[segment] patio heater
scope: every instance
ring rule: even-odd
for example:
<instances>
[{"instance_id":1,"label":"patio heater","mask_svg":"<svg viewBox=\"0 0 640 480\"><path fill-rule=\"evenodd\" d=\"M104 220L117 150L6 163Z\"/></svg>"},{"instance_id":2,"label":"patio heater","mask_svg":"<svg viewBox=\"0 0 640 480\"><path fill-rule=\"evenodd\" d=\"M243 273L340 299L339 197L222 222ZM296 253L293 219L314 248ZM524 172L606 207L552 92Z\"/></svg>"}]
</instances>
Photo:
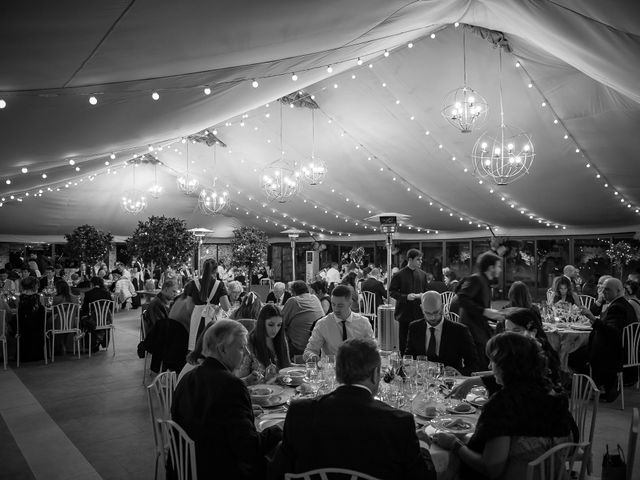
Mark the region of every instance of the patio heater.
<instances>
[{"instance_id":1,"label":"patio heater","mask_svg":"<svg viewBox=\"0 0 640 480\"><path fill-rule=\"evenodd\" d=\"M386 235L387 263L387 296L386 303L390 304L390 285L391 281L392 259L393 239L393 235L397 230L398 226L398 222L407 220L411 217L405 214L395 213L381 213L376 215L366 218L367 221L379 221L380 225L380 231Z\"/></svg>"},{"instance_id":2,"label":"patio heater","mask_svg":"<svg viewBox=\"0 0 640 480\"><path fill-rule=\"evenodd\" d=\"M291 256L292 264L292 281L296 280L295 261L295 246L297 238L302 234L308 233L302 230L296 229L288 229L280 232L289 236L292 253L292 258Z\"/></svg>"},{"instance_id":3,"label":"patio heater","mask_svg":"<svg viewBox=\"0 0 640 480\"><path fill-rule=\"evenodd\" d=\"M197 270L196 274L199 274L201 270L201 247L203 243L203 238L211 234L215 231L210 229L199 227L196 228L189 229L190 232L194 234L198 240L198 245L196 249L197 258L195 258L194 266L195 266Z\"/></svg>"}]
</instances>

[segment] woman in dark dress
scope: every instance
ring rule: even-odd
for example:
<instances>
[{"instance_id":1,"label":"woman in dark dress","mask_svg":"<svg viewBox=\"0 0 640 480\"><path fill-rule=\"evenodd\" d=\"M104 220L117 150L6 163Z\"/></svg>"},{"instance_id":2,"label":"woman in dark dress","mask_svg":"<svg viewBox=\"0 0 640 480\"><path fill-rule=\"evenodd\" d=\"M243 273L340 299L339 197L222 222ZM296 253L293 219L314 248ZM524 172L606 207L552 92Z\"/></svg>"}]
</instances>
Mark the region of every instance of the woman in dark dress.
<instances>
[{"instance_id":1,"label":"woman in dark dress","mask_svg":"<svg viewBox=\"0 0 640 480\"><path fill-rule=\"evenodd\" d=\"M40 301L40 296L37 292L38 285L36 277L27 277L22 280L22 286L23 290L18 303L18 318L20 333L20 361L35 361L43 359L44 330L45 312L44 308Z\"/></svg>"},{"instance_id":2,"label":"woman in dark dress","mask_svg":"<svg viewBox=\"0 0 640 480\"><path fill-rule=\"evenodd\" d=\"M503 387L489 398L483 409L477 423L475 432L466 446L454 435L446 433L435 433L434 442L461 458L461 479L482 479L487 478L518 479L525 478L528 463L556 445L572 440L576 431L574 422L568 409L567 397L553 394L545 374L545 358L539 345L535 340L519 333L505 332L490 339L485 349L497 382Z\"/></svg>"}]
</instances>

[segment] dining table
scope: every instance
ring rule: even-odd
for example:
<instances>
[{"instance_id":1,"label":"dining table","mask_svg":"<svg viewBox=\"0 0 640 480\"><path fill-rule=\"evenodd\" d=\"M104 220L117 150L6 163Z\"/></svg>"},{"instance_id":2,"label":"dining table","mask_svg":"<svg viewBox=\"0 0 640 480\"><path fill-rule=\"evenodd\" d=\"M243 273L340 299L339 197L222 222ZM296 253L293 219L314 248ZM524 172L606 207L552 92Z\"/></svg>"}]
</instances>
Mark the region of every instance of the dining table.
<instances>
[{"instance_id":1,"label":"dining table","mask_svg":"<svg viewBox=\"0 0 640 480\"><path fill-rule=\"evenodd\" d=\"M558 353L561 369L564 371L569 371L568 361L569 355L584 346L588 344L590 334L592 330L591 326L585 322L559 322L557 323L543 323L543 327L548 340L551 345Z\"/></svg>"}]
</instances>

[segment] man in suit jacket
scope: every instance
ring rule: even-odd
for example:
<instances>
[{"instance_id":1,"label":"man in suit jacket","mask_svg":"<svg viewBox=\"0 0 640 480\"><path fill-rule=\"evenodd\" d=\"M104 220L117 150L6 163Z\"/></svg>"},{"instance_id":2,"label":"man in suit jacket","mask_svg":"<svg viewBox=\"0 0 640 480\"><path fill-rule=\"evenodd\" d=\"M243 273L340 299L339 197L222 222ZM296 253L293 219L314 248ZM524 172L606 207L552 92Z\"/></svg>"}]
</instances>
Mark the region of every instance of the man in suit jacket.
<instances>
[{"instance_id":1,"label":"man in suit jacket","mask_svg":"<svg viewBox=\"0 0 640 480\"><path fill-rule=\"evenodd\" d=\"M392 278L390 284L390 296L397 300L394 316L399 323L399 348L402 353L405 349L409 326L412 321L423 318L420 306L420 301L422 293L428 290L428 280L425 272L421 270L423 255L421 251L416 249L410 249L407 253L407 265L400 270Z\"/></svg>"},{"instance_id":2,"label":"man in suit jacket","mask_svg":"<svg viewBox=\"0 0 640 480\"><path fill-rule=\"evenodd\" d=\"M441 293L448 291L448 288L445 282L440 280L436 280L434 275L431 273L427 273L428 286L428 290L432 290Z\"/></svg>"},{"instance_id":3,"label":"man in suit jacket","mask_svg":"<svg viewBox=\"0 0 640 480\"><path fill-rule=\"evenodd\" d=\"M377 268L373 268L368 274L367 278L362 282L361 287L361 291L365 293L365 291L374 293L375 297L375 312L377 312L377 308L382 304L383 304L385 299L386 299L387 293L383 283L379 280L380 274L380 270Z\"/></svg>"},{"instance_id":4,"label":"man in suit jacket","mask_svg":"<svg viewBox=\"0 0 640 480\"><path fill-rule=\"evenodd\" d=\"M605 391L602 400L608 402L613 402L620 393L617 384L617 373L622 369L624 350L622 346L622 332L625 327L635 321L635 310L624 297L624 288L621 281L615 278L609 278L604 283L603 292L604 298L609 304L607 308L601 315L599 319L592 317L591 323L593 328L589 340L589 361L591 366L593 379L597 386L603 386Z\"/></svg>"},{"instance_id":5,"label":"man in suit jacket","mask_svg":"<svg viewBox=\"0 0 640 480\"><path fill-rule=\"evenodd\" d=\"M273 303L279 307L283 307L286 302L292 295L287 291L286 292L285 284L281 282L276 282L273 287L272 291L268 294L266 299L266 303Z\"/></svg>"},{"instance_id":6,"label":"man in suit jacket","mask_svg":"<svg viewBox=\"0 0 640 480\"><path fill-rule=\"evenodd\" d=\"M46 266L45 269L44 276L40 277L39 282L39 287L38 291L40 292L48 288L50 289L54 289L56 284L60 279L55 276L55 269L51 266Z\"/></svg>"},{"instance_id":7,"label":"man in suit jacket","mask_svg":"<svg viewBox=\"0 0 640 480\"><path fill-rule=\"evenodd\" d=\"M466 326L444 319L443 314L443 305L441 295L435 291L429 291L422 295L422 308L424 319L415 321L410 324L407 345L405 354L414 356L421 355L426 355L430 361L440 363L454 368L464 375L468 375L477 370L478 364L477 355L471 334Z\"/></svg>"},{"instance_id":8,"label":"man in suit jacket","mask_svg":"<svg viewBox=\"0 0 640 480\"><path fill-rule=\"evenodd\" d=\"M492 252L485 252L478 257L477 262L478 272L466 278L457 294L459 304L461 308L460 322L469 328L475 344L480 370L488 370L488 359L485 353L486 344L493 333L487 320L499 321L504 319L504 314L490 307L491 301L491 295L490 282L498 278L502 270L502 262L500 257Z\"/></svg>"},{"instance_id":9,"label":"man in suit jacket","mask_svg":"<svg viewBox=\"0 0 640 480\"><path fill-rule=\"evenodd\" d=\"M274 448L282 437L280 427L271 427L260 433L256 430L249 392L242 380L234 375L232 371L240 366L247 347L247 330L239 323L233 320L221 319L205 332L203 343L204 363L187 373L178 384L175 390L171 409L173 418L186 432L195 443L198 479L212 478L250 480L264 477L264 455Z\"/></svg>"},{"instance_id":10,"label":"man in suit jacket","mask_svg":"<svg viewBox=\"0 0 640 480\"><path fill-rule=\"evenodd\" d=\"M413 416L409 413L392 407L374 398L378 390L381 361L376 343L371 339L354 339L346 340L339 348L336 359L336 379L342 385L332 392L316 398L300 400L291 404L284 425L284 438L273 465L274 478L282 478L284 473L300 473L315 469L333 467L353 470L383 479L412 479L435 480L436 473L425 443L420 441L416 433Z\"/></svg>"}]
</instances>

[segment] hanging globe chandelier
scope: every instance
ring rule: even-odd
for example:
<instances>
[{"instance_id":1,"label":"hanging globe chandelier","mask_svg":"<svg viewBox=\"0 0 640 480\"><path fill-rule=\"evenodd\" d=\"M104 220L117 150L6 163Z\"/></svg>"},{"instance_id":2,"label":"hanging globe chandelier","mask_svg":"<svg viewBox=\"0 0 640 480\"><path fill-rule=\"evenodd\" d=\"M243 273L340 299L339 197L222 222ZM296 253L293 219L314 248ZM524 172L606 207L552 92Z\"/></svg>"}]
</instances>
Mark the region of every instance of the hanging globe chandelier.
<instances>
[{"instance_id":1,"label":"hanging globe chandelier","mask_svg":"<svg viewBox=\"0 0 640 480\"><path fill-rule=\"evenodd\" d=\"M216 190L215 185L217 178L214 178L212 188L202 188L199 195L198 202L198 207L201 213L208 215L216 215L222 211L229 203L228 192L224 191L221 192ZM217 166L216 157L216 153L217 141L214 145L214 172Z\"/></svg>"},{"instance_id":2,"label":"hanging globe chandelier","mask_svg":"<svg viewBox=\"0 0 640 480\"><path fill-rule=\"evenodd\" d=\"M121 200L121 207L124 212L130 214L137 214L143 211L147 206L146 198L144 193L136 189L135 178L135 173L137 165L133 164L132 167L132 181L133 185L131 190L125 191Z\"/></svg>"},{"instance_id":3,"label":"hanging globe chandelier","mask_svg":"<svg viewBox=\"0 0 640 480\"><path fill-rule=\"evenodd\" d=\"M181 175L177 178L177 185L180 190L186 195L191 195L195 193L198 189L198 180L194 175L189 172L189 140L186 143L187 158L186 159L186 170L185 174Z\"/></svg>"},{"instance_id":4,"label":"hanging globe chandelier","mask_svg":"<svg viewBox=\"0 0 640 480\"><path fill-rule=\"evenodd\" d=\"M467 85L465 29L463 29L463 86L456 89L450 92L446 95L441 113L448 123L464 133L469 133L486 119L488 109L488 105L485 99L477 92Z\"/></svg>"},{"instance_id":5,"label":"hanging globe chandelier","mask_svg":"<svg viewBox=\"0 0 640 480\"><path fill-rule=\"evenodd\" d=\"M500 68L499 83L500 105L500 124L498 128L492 131L487 131L480 136L474 145L471 156L475 172L482 177L489 177L498 185L506 185L518 179L529 172L534 160L535 154L534 147L530 135L516 127L505 124L502 91L502 52L500 48Z\"/></svg>"},{"instance_id":6,"label":"hanging globe chandelier","mask_svg":"<svg viewBox=\"0 0 640 480\"><path fill-rule=\"evenodd\" d=\"M163 187L162 186L158 184L157 177L157 164L158 163L154 164L154 183L148 190L150 196L155 199L158 199L162 193L163 189Z\"/></svg>"},{"instance_id":7,"label":"hanging globe chandelier","mask_svg":"<svg viewBox=\"0 0 640 480\"><path fill-rule=\"evenodd\" d=\"M317 185L321 183L327 172L327 168L325 162L318 158L316 158L315 151L315 111L312 107L311 111L312 115L312 149L310 162L303 166L301 169L302 176L309 185Z\"/></svg>"}]
</instances>

